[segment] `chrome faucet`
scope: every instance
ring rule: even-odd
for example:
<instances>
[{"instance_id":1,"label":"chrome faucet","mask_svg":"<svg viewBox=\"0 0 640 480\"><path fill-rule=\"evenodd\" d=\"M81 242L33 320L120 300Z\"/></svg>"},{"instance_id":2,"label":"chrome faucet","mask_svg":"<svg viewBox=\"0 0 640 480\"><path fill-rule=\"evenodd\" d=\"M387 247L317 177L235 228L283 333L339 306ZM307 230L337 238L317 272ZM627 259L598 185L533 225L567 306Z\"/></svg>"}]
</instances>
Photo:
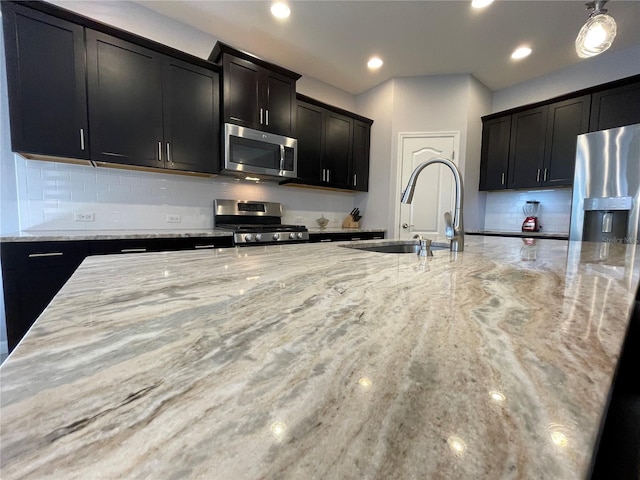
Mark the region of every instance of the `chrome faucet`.
<instances>
[{"instance_id":1,"label":"chrome faucet","mask_svg":"<svg viewBox=\"0 0 640 480\"><path fill-rule=\"evenodd\" d=\"M463 185L460 173L456 165L450 160L445 158L435 157L424 162L417 166L411 175L407 186L403 192L401 202L408 205L412 202L415 189L415 183L422 170L429 165L438 163L446 166L452 171L455 182L455 211L452 223L450 211L444 214L445 224L445 232L446 236L450 241L450 250L456 252L460 252L464 250L464 233L462 207L463 207Z\"/></svg>"}]
</instances>

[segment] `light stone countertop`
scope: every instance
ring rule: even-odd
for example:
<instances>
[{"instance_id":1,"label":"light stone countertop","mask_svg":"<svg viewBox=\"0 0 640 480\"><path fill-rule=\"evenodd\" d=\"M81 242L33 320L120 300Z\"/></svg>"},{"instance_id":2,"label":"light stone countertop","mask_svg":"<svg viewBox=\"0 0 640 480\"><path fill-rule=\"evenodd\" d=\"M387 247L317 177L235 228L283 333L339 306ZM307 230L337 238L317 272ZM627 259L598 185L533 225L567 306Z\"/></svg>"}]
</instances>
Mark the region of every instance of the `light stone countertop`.
<instances>
[{"instance_id":1,"label":"light stone countertop","mask_svg":"<svg viewBox=\"0 0 640 480\"><path fill-rule=\"evenodd\" d=\"M442 249L429 258L367 252L324 243L88 257L0 369L1 419L1 478L106 479L290 479L581 479L586 478L640 276L640 246L541 240L528 244L519 238L467 237L466 251L456 254Z\"/></svg>"}]
</instances>

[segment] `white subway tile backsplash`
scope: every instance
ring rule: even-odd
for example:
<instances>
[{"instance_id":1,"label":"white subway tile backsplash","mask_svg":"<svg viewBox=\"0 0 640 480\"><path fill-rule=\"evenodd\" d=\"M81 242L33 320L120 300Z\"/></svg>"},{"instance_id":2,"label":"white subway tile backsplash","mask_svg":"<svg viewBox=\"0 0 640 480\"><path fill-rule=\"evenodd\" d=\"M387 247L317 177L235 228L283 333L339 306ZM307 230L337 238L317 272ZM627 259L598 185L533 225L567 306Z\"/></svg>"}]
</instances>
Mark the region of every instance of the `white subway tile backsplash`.
<instances>
[{"instance_id":1,"label":"white subway tile backsplash","mask_svg":"<svg viewBox=\"0 0 640 480\"><path fill-rule=\"evenodd\" d=\"M521 231L521 226L525 216L522 209L528 200L536 200L541 203L539 218L543 233L568 233L571 211L571 198L572 192L571 188L548 190L521 191L488 192L486 198L485 223L484 230L503 231Z\"/></svg>"},{"instance_id":2,"label":"white subway tile backsplash","mask_svg":"<svg viewBox=\"0 0 640 480\"><path fill-rule=\"evenodd\" d=\"M19 212L21 228L27 230L94 230L117 229L188 229L211 228L213 224L213 199L220 198L272 201L282 202L284 210L283 223L294 223L302 217L305 225L316 227L315 219L323 215L331 220L330 227L339 227L345 216L355 205L355 196L349 193L331 192L285 187L270 182L259 184L248 183L224 176L211 178L189 177L160 173L132 171L120 169L30 160L15 155L18 183ZM73 212L94 212L94 222L74 222ZM181 216L181 223L166 223L167 214Z\"/></svg>"}]
</instances>

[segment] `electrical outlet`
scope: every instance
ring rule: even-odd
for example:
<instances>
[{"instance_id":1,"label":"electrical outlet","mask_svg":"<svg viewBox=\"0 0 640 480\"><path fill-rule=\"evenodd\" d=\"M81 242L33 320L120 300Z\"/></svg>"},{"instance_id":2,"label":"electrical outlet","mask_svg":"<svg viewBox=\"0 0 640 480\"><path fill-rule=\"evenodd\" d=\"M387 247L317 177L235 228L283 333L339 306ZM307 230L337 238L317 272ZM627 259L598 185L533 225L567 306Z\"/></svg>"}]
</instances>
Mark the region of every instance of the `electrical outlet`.
<instances>
[{"instance_id":1,"label":"electrical outlet","mask_svg":"<svg viewBox=\"0 0 640 480\"><path fill-rule=\"evenodd\" d=\"M295 223L298 224L303 224L304 222L304 220L302 216L297 216L295 219Z\"/></svg>"},{"instance_id":2,"label":"electrical outlet","mask_svg":"<svg viewBox=\"0 0 640 480\"><path fill-rule=\"evenodd\" d=\"M170 214L165 216L166 223L180 223L181 221L181 216L176 214Z\"/></svg>"},{"instance_id":3,"label":"electrical outlet","mask_svg":"<svg viewBox=\"0 0 640 480\"><path fill-rule=\"evenodd\" d=\"M91 222L95 221L95 213L93 212L88 212L84 213L78 212L74 212L74 221L79 222Z\"/></svg>"}]
</instances>

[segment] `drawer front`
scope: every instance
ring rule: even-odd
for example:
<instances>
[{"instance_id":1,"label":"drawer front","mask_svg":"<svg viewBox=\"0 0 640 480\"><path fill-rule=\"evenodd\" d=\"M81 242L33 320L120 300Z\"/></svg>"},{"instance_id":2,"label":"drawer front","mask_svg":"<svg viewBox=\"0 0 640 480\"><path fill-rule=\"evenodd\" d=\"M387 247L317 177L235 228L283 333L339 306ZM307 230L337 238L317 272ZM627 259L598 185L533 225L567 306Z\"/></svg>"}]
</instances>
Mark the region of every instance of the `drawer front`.
<instances>
[{"instance_id":1,"label":"drawer front","mask_svg":"<svg viewBox=\"0 0 640 480\"><path fill-rule=\"evenodd\" d=\"M80 264L88 253L87 242L83 241L60 241L56 242L26 242L4 243L0 244L2 260L2 265L4 269L43 268L52 267L74 263Z\"/></svg>"}]
</instances>

